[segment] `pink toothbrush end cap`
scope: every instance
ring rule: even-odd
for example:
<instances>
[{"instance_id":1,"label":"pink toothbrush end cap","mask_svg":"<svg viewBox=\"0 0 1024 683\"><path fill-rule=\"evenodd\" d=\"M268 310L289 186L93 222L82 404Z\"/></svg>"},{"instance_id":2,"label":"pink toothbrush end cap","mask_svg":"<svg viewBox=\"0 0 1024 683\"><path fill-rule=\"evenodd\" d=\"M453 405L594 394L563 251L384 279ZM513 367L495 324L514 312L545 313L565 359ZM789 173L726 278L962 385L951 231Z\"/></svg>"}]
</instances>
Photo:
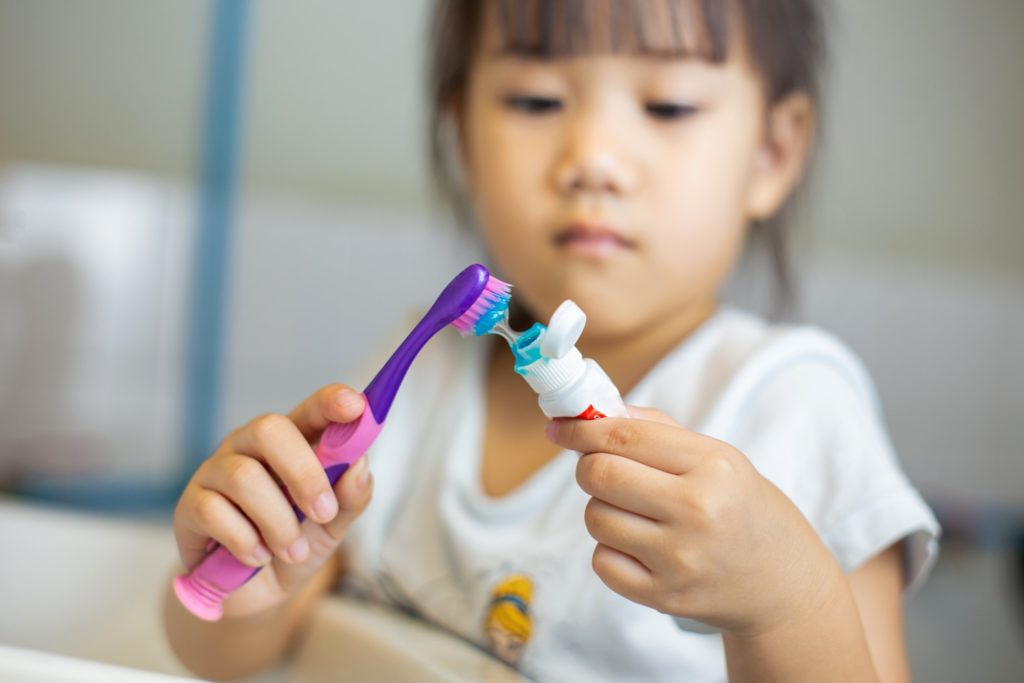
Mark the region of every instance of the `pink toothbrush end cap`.
<instances>
[{"instance_id":1,"label":"pink toothbrush end cap","mask_svg":"<svg viewBox=\"0 0 1024 683\"><path fill-rule=\"evenodd\" d=\"M173 587L177 597L190 613L205 621L214 622L220 620L223 615L223 607L222 602L226 595L192 575L177 575L173 580Z\"/></svg>"}]
</instances>

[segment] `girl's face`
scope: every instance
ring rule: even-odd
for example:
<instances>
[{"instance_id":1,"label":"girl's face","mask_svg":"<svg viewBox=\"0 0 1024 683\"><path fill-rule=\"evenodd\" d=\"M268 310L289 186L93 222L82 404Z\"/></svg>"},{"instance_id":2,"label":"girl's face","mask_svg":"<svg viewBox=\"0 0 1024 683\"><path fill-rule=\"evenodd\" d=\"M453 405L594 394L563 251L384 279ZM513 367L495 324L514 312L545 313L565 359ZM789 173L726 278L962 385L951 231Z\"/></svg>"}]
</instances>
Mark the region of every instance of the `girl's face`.
<instances>
[{"instance_id":1,"label":"girl's face","mask_svg":"<svg viewBox=\"0 0 1024 683\"><path fill-rule=\"evenodd\" d=\"M749 63L740 40L734 40L724 64L633 55L584 55L549 61L500 54L498 28L487 21L459 117L465 177L486 245L504 277L516 285L515 298L543 322L566 297L575 300L588 315L587 337L611 340L713 308L717 292L741 250L748 221L773 214L791 188L780 177L778 156L766 133L771 126L760 79Z\"/></svg>"}]
</instances>

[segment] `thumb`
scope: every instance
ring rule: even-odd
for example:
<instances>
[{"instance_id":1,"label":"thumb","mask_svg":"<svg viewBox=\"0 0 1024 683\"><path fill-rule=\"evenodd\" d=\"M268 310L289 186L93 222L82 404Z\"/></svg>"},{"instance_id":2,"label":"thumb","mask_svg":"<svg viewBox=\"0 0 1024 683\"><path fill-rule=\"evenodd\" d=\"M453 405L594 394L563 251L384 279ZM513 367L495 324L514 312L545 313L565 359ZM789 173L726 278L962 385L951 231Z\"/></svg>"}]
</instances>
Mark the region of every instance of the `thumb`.
<instances>
[{"instance_id":1,"label":"thumb","mask_svg":"<svg viewBox=\"0 0 1024 683\"><path fill-rule=\"evenodd\" d=\"M358 392L343 384L331 384L320 389L303 401L289 413L289 417L303 435L310 443L314 442L331 422L352 422L361 416L366 406L365 398Z\"/></svg>"}]
</instances>

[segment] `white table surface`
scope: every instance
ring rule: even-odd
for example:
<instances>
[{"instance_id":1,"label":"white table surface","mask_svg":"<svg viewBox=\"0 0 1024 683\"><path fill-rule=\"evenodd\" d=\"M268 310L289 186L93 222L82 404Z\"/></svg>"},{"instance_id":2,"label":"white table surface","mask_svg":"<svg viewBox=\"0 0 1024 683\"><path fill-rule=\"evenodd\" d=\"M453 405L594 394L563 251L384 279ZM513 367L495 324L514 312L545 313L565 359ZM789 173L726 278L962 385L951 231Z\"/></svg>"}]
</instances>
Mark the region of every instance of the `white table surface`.
<instances>
[{"instance_id":1,"label":"white table surface","mask_svg":"<svg viewBox=\"0 0 1024 683\"><path fill-rule=\"evenodd\" d=\"M0 623L0 681L47 681L55 683L186 680L191 674L176 659L165 640L160 620L162 598L177 559L171 530L166 522L134 521L27 503L0 495L0 597L3 607ZM470 644L398 612L333 595L315 611L308 636L291 661L249 681L264 683L315 683L330 681L419 681L449 683L466 681L519 682L523 678Z\"/></svg>"}]
</instances>

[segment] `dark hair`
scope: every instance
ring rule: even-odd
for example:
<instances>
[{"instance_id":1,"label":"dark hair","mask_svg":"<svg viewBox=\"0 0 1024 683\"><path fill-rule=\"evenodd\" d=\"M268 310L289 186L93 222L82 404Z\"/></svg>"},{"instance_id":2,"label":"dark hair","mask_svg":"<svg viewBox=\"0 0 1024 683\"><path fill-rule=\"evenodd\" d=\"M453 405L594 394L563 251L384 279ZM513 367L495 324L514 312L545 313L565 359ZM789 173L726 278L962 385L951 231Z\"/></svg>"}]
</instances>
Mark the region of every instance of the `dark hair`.
<instances>
[{"instance_id":1,"label":"dark hair","mask_svg":"<svg viewBox=\"0 0 1024 683\"><path fill-rule=\"evenodd\" d=\"M717 64L726 61L733 38L730 28L740 26L748 44L752 64L761 73L769 106L795 92L804 92L820 107L820 74L826 57L821 0L562 0L436 0L431 28L428 90L430 111L428 138L434 182L442 197L450 201L461 221L468 222L468 211L447 156L443 127L446 113L457 106L466 89L468 76L488 2L495 4L503 50L514 54L553 58L603 51L700 58ZM751 236L765 245L771 258L781 301L787 306L793 296L783 220L791 201L775 217L759 222Z\"/></svg>"}]
</instances>

